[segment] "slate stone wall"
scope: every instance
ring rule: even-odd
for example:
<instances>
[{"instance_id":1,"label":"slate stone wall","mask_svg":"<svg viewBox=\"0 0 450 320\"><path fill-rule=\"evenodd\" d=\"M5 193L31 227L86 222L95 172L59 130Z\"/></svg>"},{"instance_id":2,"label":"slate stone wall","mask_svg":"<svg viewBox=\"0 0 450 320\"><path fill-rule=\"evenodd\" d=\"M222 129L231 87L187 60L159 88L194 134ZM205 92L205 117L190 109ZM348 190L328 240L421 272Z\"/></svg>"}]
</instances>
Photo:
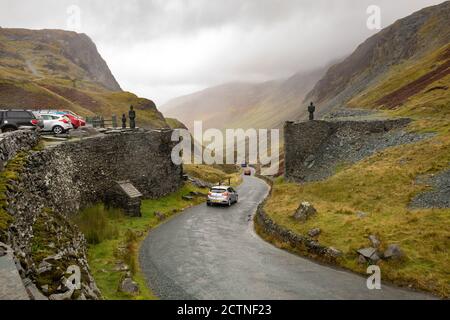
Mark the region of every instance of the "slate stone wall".
<instances>
[{"instance_id":1,"label":"slate stone wall","mask_svg":"<svg viewBox=\"0 0 450 320\"><path fill-rule=\"evenodd\" d=\"M137 189L147 198L154 198L162 196L174 191L182 184L182 168L173 164L170 156L173 144L170 140L171 131L162 132L154 131L139 131L113 134L88 138L80 141L64 143L32 154L29 159L29 165L24 174L27 180L35 181L30 186L35 192L39 192L46 200L47 206L68 215L75 213L81 208L89 204L103 201L105 193L115 186L115 181L122 180L130 180Z\"/></svg>"},{"instance_id":2,"label":"slate stone wall","mask_svg":"<svg viewBox=\"0 0 450 320\"><path fill-rule=\"evenodd\" d=\"M410 122L410 119L395 119L393 120L353 121L311 121L295 123L287 121L284 127L285 151L285 177L294 181L303 182L322 180L332 175L337 166L343 164L354 163L388 147L406 143L411 143L426 137L401 130Z\"/></svg>"},{"instance_id":3,"label":"slate stone wall","mask_svg":"<svg viewBox=\"0 0 450 320\"><path fill-rule=\"evenodd\" d=\"M19 131L6 133L0 133L0 170L4 170L3 169L7 162L13 158L22 151L27 151L31 149L36 146L39 140L39 136L35 132L26 130Z\"/></svg>"},{"instance_id":4,"label":"slate stone wall","mask_svg":"<svg viewBox=\"0 0 450 320\"><path fill-rule=\"evenodd\" d=\"M16 177L8 181L3 196L6 200L2 208L14 219L7 230L0 230L0 240L11 246L14 251L19 272L25 283L35 292L40 292L52 299L99 299L101 295L90 272L86 256L86 242L84 237L70 220L70 216L75 214L84 207L104 200L104 196L117 180L130 180L139 191L147 198L159 197L176 190L182 184L182 167L173 165L170 155L173 144L170 140L171 131L136 131L96 136L73 142L65 142L39 151L33 150L27 153L24 164L17 173ZM40 139L35 135L18 131L4 138L4 143L0 138L1 158L10 160L21 151L30 150ZM65 285L65 273L68 267L75 265L81 269L81 288L71 292ZM61 279L53 280L46 284L47 279Z\"/></svg>"}]
</instances>

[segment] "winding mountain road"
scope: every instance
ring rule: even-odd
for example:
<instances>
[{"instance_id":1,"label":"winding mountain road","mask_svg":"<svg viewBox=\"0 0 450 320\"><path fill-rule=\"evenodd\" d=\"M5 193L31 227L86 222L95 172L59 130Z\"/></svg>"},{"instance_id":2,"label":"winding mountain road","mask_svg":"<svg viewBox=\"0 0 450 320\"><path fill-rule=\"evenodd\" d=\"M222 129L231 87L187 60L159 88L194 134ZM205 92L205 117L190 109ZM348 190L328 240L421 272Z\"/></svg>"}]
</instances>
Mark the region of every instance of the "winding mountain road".
<instances>
[{"instance_id":1,"label":"winding mountain road","mask_svg":"<svg viewBox=\"0 0 450 320\"><path fill-rule=\"evenodd\" d=\"M279 249L259 238L253 231L252 217L258 204L266 197L269 189L266 183L256 177L244 177L243 183L238 189L240 197L239 203L230 208L208 207L204 204L188 209L151 232L142 245L140 255L141 267L148 280L149 285L161 299L222 299L226 300L239 299L373 299L427 299L432 297L427 295L384 285L381 290L367 290L366 279L358 275L319 264Z\"/></svg>"}]
</instances>

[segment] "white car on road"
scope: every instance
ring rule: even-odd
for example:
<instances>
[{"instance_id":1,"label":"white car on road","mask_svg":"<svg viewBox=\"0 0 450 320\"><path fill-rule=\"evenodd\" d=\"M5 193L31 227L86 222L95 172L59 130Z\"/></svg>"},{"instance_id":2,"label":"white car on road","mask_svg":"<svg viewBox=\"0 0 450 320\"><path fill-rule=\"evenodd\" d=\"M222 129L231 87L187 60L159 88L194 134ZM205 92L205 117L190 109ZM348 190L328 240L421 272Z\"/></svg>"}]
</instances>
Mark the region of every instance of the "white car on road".
<instances>
[{"instance_id":1,"label":"white car on road","mask_svg":"<svg viewBox=\"0 0 450 320\"><path fill-rule=\"evenodd\" d=\"M207 205L210 206L216 204L226 205L230 206L234 203L238 203L238 194L232 187L226 186L216 186L211 188L208 194L207 201Z\"/></svg>"}]
</instances>

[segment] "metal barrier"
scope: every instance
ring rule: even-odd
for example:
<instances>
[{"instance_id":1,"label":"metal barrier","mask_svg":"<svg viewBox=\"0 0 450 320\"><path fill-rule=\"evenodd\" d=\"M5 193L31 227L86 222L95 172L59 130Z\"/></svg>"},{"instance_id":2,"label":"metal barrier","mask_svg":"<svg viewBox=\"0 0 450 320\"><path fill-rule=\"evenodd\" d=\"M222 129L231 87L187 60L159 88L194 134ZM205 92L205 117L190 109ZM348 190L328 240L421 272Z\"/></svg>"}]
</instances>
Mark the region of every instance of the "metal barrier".
<instances>
[{"instance_id":1,"label":"metal barrier","mask_svg":"<svg viewBox=\"0 0 450 320\"><path fill-rule=\"evenodd\" d=\"M100 116L86 117L86 123L91 125L95 128L109 128L107 127L117 128L118 126L117 117L116 115L112 115L111 119L106 119L102 116Z\"/></svg>"}]
</instances>

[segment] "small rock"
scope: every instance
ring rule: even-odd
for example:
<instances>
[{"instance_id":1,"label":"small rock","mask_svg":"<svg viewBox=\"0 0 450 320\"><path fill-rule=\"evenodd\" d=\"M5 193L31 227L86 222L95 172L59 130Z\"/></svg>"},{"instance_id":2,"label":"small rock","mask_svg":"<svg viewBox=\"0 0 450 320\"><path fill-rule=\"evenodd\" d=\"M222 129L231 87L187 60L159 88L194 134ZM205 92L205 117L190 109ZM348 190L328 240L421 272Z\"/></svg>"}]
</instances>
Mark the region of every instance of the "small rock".
<instances>
[{"instance_id":1,"label":"small rock","mask_svg":"<svg viewBox=\"0 0 450 320\"><path fill-rule=\"evenodd\" d=\"M162 221L166 219L166 218L165 214L160 212L156 211L154 214L160 222L161 221Z\"/></svg>"},{"instance_id":2,"label":"small rock","mask_svg":"<svg viewBox=\"0 0 450 320\"><path fill-rule=\"evenodd\" d=\"M60 253L58 253L58 254L46 257L44 260L44 261L48 261L52 260L57 261L62 259L63 255Z\"/></svg>"},{"instance_id":3,"label":"small rock","mask_svg":"<svg viewBox=\"0 0 450 320\"><path fill-rule=\"evenodd\" d=\"M342 256L342 252L339 250L333 247L329 247L327 250L328 255L334 258L337 258Z\"/></svg>"},{"instance_id":4,"label":"small rock","mask_svg":"<svg viewBox=\"0 0 450 320\"><path fill-rule=\"evenodd\" d=\"M403 257L404 255L404 254L399 245L395 244L390 244L384 253L383 256L385 259L399 259Z\"/></svg>"},{"instance_id":5,"label":"small rock","mask_svg":"<svg viewBox=\"0 0 450 320\"><path fill-rule=\"evenodd\" d=\"M318 236L319 234L320 236L321 230L320 228L315 228L313 229L308 232L308 236L313 238Z\"/></svg>"},{"instance_id":6,"label":"small rock","mask_svg":"<svg viewBox=\"0 0 450 320\"><path fill-rule=\"evenodd\" d=\"M367 264L367 261L365 257L361 255L358 255L358 263L363 265Z\"/></svg>"},{"instance_id":7,"label":"small rock","mask_svg":"<svg viewBox=\"0 0 450 320\"><path fill-rule=\"evenodd\" d=\"M81 293L79 297L78 296L77 300L87 300L85 295L82 293Z\"/></svg>"},{"instance_id":8,"label":"small rock","mask_svg":"<svg viewBox=\"0 0 450 320\"><path fill-rule=\"evenodd\" d=\"M123 272L129 271L130 269L128 265L122 262L121 262L117 264L114 270L116 271Z\"/></svg>"},{"instance_id":9,"label":"small rock","mask_svg":"<svg viewBox=\"0 0 450 320\"><path fill-rule=\"evenodd\" d=\"M368 214L362 211L358 211L357 214L358 217L362 219L368 216Z\"/></svg>"},{"instance_id":10,"label":"small rock","mask_svg":"<svg viewBox=\"0 0 450 320\"><path fill-rule=\"evenodd\" d=\"M188 196L186 195L181 197L183 198L181 199L188 201L190 201L194 199L192 196Z\"/></svg>"},{"instance_id":11,"label":"small rock","mask_svg":"<svg viewBox=\"0 0 450 320\"><path fill-rule=\"evenodd\" d=\"M74 290L73 289L64 293L58 294L54 294L50 295L49 300L70 300L73 294Z\"/></svg>"},{"instance_id":12,"label":"small rock","mask_svg":"<svg viewBox=\"0 0 450 320\"><path fill-rule=\"evenodd\" d=\"M41 287L41 291L45 294L47 294L49 291L49 286L47 285L42 285Z\"/></svg>"},{"instance_id":13,"label":"small rock","mask_svg":"<svg viewBox=\"0 0 450 320\"><path fill-rule=\"evenodd\" d=\"M302 202L299 207L296 211L293 216L294 219L299 221L303 221L303 222L309 219L309 218L317 213L317 210L308 202Z\"/></svg>"},{"instance_id":14,"label":"small rock","mask_svg":"<svg viewBox=\"0 0 450 320\"><path fill-rule=\"evenodd\" d=\"M313 166L315 161L315 156L313 155L309 155L304 161L304 166L309 168Z\"/></svg>"},{"instance_id":15,"label":"small rock","mask_svg":"<svg viewBox=\"0 0 450 320\"><path fill-rule=\"evenodd\" d=\"M379 239L375 235L371 235L370 234L369 239L371 243L374 248L379 248L379 247L381 243Z\"/></svg>"},{"instance_id":16,"label":"small rock","mask_svg":"<svg viewBox=\"0 0 450 320\"><path fill-rule=\"evenodd\" d=\"M139 293L139 288L137 283L133 281L130 277L127 277L121 282L119 290L122 292L127 293L133 295L135 295Z\"/></svg>"},{"instance_id":17,"label":"small rock","mask_svg":"<svg viewBox=\"0 0 450 320\"><path fill-rule=\"evenodd\" d=\"M52 264L44 260L39 264L37 272L39 275L52 270Z\"/></svg>"},{"instance_id":18,"label":"small rock","mask_svg":"<svg viewBox=\"0 0 450 320\"><path fill-rule=\"evenodd\" d=\"M381 259L380 258L377 252L377 249L375 248L369 247L371 248L366 248L358 250L357 253L364 257L372 262L376 262Z\"/></svg>"}]
</instances>

